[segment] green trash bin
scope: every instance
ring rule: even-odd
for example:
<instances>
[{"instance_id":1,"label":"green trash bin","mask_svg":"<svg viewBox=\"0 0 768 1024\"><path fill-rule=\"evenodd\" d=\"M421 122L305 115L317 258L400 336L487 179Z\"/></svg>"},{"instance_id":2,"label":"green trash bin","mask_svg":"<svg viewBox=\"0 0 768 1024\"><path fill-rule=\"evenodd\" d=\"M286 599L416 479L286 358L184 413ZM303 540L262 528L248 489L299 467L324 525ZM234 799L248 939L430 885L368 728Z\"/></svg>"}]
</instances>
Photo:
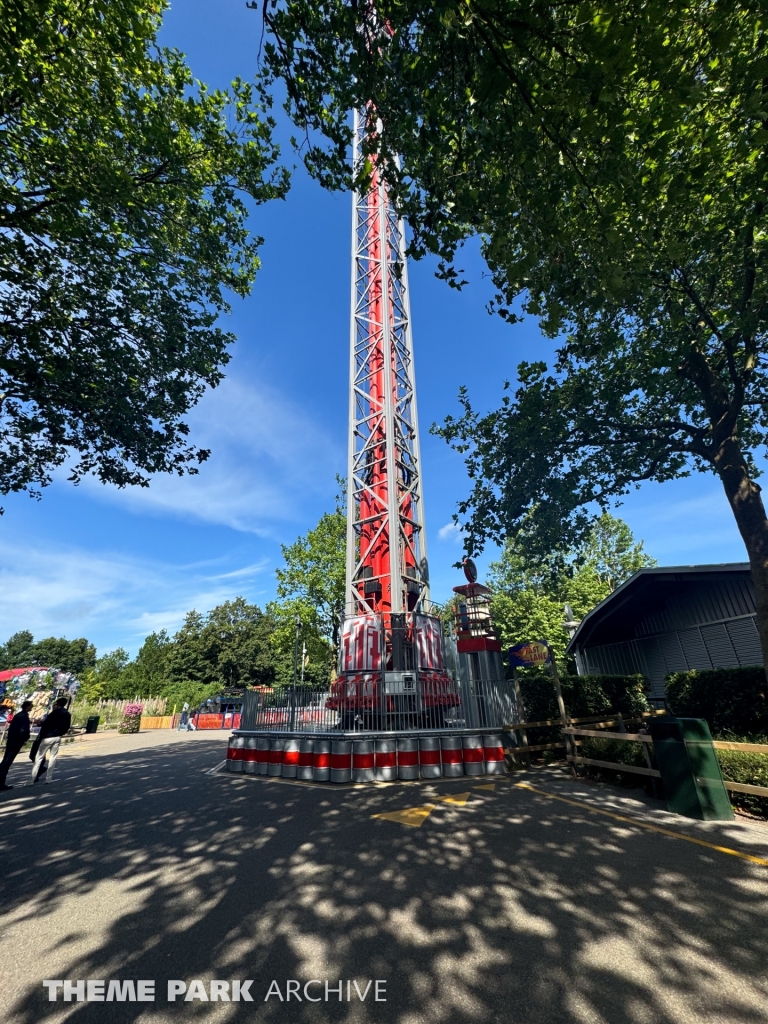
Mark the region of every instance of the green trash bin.
<instances>
[{"instance_id":1,"label":"green trash bin","mask_svg":"<svg viewBox=\"0 0 768 1024\"><path fill-rule=\"evenodd\" d=\"M88 717L85 728L85 733L88 734L96 733L100 719L100 715Z\"/></svg>"},{"instance_id":2,"label":"green trash bin","mask_svg":"<svg viewBox=\"0 0 768 1024\"><path fill-rule=\"evenodd\" d=\"M659 768L669 811L701 820L733 820L733 813L707 722L702 719L665 717L650 721L650 727L656 760Z\"/></svg>"}]
</instances>

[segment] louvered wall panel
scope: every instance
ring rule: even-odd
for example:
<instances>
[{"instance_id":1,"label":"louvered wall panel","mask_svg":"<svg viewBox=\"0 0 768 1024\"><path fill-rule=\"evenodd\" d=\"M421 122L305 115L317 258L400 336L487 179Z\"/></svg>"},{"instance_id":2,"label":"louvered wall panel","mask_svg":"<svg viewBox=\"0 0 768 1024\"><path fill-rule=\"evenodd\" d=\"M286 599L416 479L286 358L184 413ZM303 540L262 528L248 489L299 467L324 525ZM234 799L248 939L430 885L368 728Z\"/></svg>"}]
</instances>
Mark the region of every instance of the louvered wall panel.
<instances>
[{"instance_id":1,"label":"louvered wall panel","mask_svg":"<svg viewBox=\"0 0 768 1024\"><path fill-rule=\"evenodd\" d=\"M678 631L678 635L687 665L688 669L708 670L713 667L699 628Z\"/></svg>"},{"instance_id":2,"label":"louvered wall panel","mask_svg":"<svg viewBox=\"0 0 768 1024\"><path fill-rule=\"evenodd\" d=\"M741 666L752 666L762 664L762 652L755 618L751 616L726 623L726 628L736 653L738 661Z\"/></svg>"},{"instance_id":3,"label":"louvered wall panel","mask_svg":"<svg viewBox=\"0 0 768 1024\"><path fill-rule=\"evenodd\" d=\"M714 668L725 667L738 667L739 663L727 630L723 623L701 626L701 633Z\"/></svg>"},{"instance_id":4,"label":"louvered wall panel","mask_svg":"<svg viewBox=\"0 0 768 1024\"><path fill-rule=\"evenodd\" d=\"M590 673L616 675L630 675L642 672L642 667L638 661L633 642L620 642L620 643L590 648L587 652L590 668Z\"/></svg>"},{"instance_id":5,"label":"louvered wall panel","mask_svg":"<svg viewBox=\"0 0 768 1024\"><path fill-rule=\"evenodd\" d=\"M688 667L686 659L677 633L671 632L660 635L659 640L666 669L666 673L682 671L686 671Z\"/></svg>"},{"instance_id":6,"label":"louvered wall panel","mask_svg":"<svg viewBox=\"0 0 768 1024\"><path fill-rule=\"evenodd\" d=\"M655 697L665 697L665 682L666 666L661 647L657 637L649 637L636 642L645 666L644 674L648 680L650 685L651 695Z\"/></svg>"},{"instance_id":7,"label":"louvered wall panel","mask_svg":"<svg viewBox=\"0 0 768 1024\"><path fill-rule=\"evenodd\" d=\"M755 604L751 582L747 577L723 580L704 581L687 585L684 591L670 596L663 607L655 609L639 618L635 631L637 637L656 635L708 623L721 621L743 615L754 614Z\"/></svg>"}]
</instances>

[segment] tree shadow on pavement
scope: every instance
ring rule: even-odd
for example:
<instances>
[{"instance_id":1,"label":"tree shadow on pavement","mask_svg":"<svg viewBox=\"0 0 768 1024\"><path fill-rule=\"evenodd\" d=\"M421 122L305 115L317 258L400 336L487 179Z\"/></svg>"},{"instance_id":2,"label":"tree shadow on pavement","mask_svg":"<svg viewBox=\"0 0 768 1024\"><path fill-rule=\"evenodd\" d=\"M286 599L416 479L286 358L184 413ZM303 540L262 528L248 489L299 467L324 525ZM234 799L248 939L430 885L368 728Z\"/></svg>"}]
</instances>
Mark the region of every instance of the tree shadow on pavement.
<instances>
[{"instance_id":1,"label":"tree shadow on pavement","mask_svg":"<svg viewBox=\"0 0 768 1024\"><path fill-rule=\"evenodd\" d=\"M611 821L500 782L492 793L471 788L482 780L463 779L467 805L445 804L434 798L457 791L456 784L337 790L293 786L247 777L203 774L221 758L221 743L201 742L71 760L49 788L21 789L0 803L2 886L0 955L5 966L5 1020L12 1023L210 1020L295 1024L346 1021L362 1024L486 1024L628 1024L764 1024L768 1002L768 868ZM42 979L129 979L156 979L156 1003L48 1002ZM166 1002L167 979L252 979L253 1002ZM264 1000L273 980L285 998L287 979L330 981L329 1002ZM420 829L370 816L426 803L436 804ZM346 980L385 980L386 1003L347 997ZM342 1002L334 990L342 979Z\"/></svg>"}]
</instances>

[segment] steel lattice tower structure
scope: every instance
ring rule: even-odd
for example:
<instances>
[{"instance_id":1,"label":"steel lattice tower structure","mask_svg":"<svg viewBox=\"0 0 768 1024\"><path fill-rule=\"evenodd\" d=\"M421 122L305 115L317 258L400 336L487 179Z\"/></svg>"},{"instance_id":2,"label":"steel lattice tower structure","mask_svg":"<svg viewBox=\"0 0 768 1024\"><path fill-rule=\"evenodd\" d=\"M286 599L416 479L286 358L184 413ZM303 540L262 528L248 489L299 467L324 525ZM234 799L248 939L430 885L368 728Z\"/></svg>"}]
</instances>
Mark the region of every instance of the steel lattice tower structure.
<instances>
[{"instance_id":1,"label":"steel lattice tower structure","mask_svg":"<svg viewBox=\"0 0 768 1024\"><path fill-rule=\"evenodd\" d=\"M389 629L392 615L428 610L428 571L407 269L404 224L392 206L384 180L375 165L368 192L355 192L353 199L347 521L346 616L379 613ZM359 168L370 111L354 111L353 168Z\"/></svg>"}]
</instances>

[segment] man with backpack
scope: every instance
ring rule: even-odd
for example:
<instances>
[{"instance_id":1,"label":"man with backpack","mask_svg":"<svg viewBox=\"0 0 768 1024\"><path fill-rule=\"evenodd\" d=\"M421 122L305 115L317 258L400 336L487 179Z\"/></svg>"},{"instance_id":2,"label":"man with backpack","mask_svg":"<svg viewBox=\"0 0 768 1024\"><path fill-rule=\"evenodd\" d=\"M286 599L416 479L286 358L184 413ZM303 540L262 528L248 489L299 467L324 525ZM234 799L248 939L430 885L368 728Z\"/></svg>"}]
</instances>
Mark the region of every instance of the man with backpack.
<instances>
[{"instance_id":1,"label":"man with backpack","mask_svg":"<svg viewBox=\"0 0 768 1024\"><path fill-rule=\"evenodd\" d=\"M53 708L43 722L38 736L30 752L30 760L34 761L32 772L32 784L36 783L47 754L48 758L46 777L45 782L51 782L62 736L68 732L71 725L71 716L67 708L67 698L61 697L55 701Z\"/></svg>"}]
</instances>

